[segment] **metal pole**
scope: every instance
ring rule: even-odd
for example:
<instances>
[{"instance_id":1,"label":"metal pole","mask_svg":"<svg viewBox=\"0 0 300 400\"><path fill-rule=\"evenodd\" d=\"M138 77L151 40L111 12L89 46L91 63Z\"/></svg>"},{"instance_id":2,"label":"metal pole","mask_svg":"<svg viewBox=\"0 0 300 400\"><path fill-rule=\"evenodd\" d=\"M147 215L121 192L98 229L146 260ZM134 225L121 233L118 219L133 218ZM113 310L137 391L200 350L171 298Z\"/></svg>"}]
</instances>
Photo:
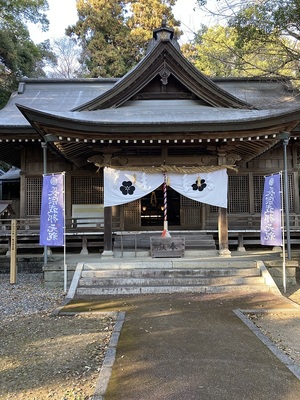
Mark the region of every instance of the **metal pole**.
<instances>
[{"instance_id":1,"label":"metal pole","mask_svg":"<svg viewBox=\"0 0 300 400\"><path fill-rule=\"evenodd\" d=\"M286 224L286 229L287 249L287 253L288 259L291 259L291 252L290 233L289 212L289 186L287 168L288 170L287 163L287 146L289 142L289 136L288 136L283 139L284 159L284 190L285 204Z\"/></svg>"},{"instance_id":2,"label":"metal pole","mask_svg":"<svg viewBox=\"0 0 300 400\"><path fill-rule=\"evenodd\" d=\"M282 170L280 173L280 177L281 195L281 210L282 228L282 241L283 259L283 288L285 294L286 292L286 262L285 245L284 228L285 224L284 224L283 205L283 193L282 174Z\"/></svg>"},{"instance_id":3,"label":"metal pole","mask_svg":"<svg viewBox=\"0 0 300 400\"><path fill-rule=\"evenodd\" d=\"M43 174L46 175L47 173L47 143L45 142L41 142L41 144L43 151ZM47 254L48 250L47 246L44 246L44 266L47 265ZM42 218L42 215L39 217Z\"/></svg>"},{"instance_id":4,"label":"metal pole","mask_svg":"<svg viewBox=\"0 0 300 400\"><path fill-rule=\"evenodd\" d=\"M64 222L63 231L63 241L64 259L64 292L67 293L67 288L68 274L66 258L66 224L65 197L65 171L63 174L63 196L64 200L63 209L64 214L63 218Z\"/></svg>"}]
</instances>

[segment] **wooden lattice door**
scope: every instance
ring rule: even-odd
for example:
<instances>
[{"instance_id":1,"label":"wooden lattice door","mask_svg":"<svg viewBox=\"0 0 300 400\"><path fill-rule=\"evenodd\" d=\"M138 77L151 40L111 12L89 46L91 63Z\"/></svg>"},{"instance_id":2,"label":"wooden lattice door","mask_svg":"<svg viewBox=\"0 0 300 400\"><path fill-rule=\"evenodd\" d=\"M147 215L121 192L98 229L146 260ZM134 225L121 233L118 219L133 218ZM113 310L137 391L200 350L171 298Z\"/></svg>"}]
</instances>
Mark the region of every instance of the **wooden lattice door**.
<instances>
[{"instance_id":1,"label":"wooden lattice door","mask_svg":"<svg viewBox=\"0 0 300 400\"><path fill-rule=\"evenodd\" d=\"M181 209L181 226L185 228L192 228L201 229L201 223L202 219L201 217L202 203L193 200L181 195L180 197Z\"/></svg>"},{"instance_id":2,"label":"wooden lattice door","mask_svg":"<svg viewBox=\"0 0 300 400\"><path fill-rule=\"evenodd\" d=\"M40 214L41 201L42 189L42 177L27 177L26 180L26 216L39 216Z\"/></svg>"},{"instance_id":3,"label":"wooden lattice door","mask_svg":"<svg viewBox=\"0 0 300 400\"><path fill-rule=\"evenodd\" d=\"M141 202L139 198L138 200L128 203L123 206L124 222L124 229L126 230L135 229L139 229L141 224L140 225Z\"/></svg>"},{"instance_id":4,"label":"wooden lattice door","mask_svg":"<svg viewBox=\"0 0 300 400\"><path fill-rule=\"evenodd\" d=\"M238 175L236 176L229 176L229 188L228 211L230 213L235 213L239 214L244 213L250 213L250 207L249 184L249 175Z\"/></svg>"}]
</instances>

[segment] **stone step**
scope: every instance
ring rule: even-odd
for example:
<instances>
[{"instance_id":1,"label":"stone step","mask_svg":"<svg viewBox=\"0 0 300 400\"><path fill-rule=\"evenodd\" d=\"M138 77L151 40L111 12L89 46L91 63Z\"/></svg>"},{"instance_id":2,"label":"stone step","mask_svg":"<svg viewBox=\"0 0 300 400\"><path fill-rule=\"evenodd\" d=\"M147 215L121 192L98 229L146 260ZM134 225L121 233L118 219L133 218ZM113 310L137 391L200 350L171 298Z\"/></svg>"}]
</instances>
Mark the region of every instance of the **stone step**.
<instances>
[{"instance_id":1,"label":"stone step","mask_svg":"<svg viewBox=\"0 0 300 400\"><path fill-rule=\"evenodd\" d=\"M179 269L175 268L171 269L165 269L151 268L147 269L135 268L130 268L128 269L104 269L98 270L88 269L90 270L83 269L81 276L83 278L98 278L102 279L107 278L116 278L121 277L126 278L130 277L137 278L141 278L178 277L212 277L245 276L249 277L260 276L260 272L258 268L224 268L204 269L206 268L198 269Z\"/></svg>"},{"instance_id":2,"label":"stone step","mask_svg":"<svg viewBox=\"0 0 300 400\"><path fill-rule=\"evenodd\" d=\"M200 259L186 259L182 258L174 259L168 259L166 258L160 259L147 257L143 259L134 258L128 259L114 259L116 258L105 260L103 259L99 262L85 262L84 266L84 270L115 270L149 269L178 269L199 270L197 269L211 270L232 269L236 270L241 269L256 268L256 262L249 260L241 261L228 259L222 260L215 258L202 260Z\"/></svg>"},{"instance_id":3,"label":"stone step","mask_svg":"<svg viewBox=\"0 0 300 400\"><path fill-rule=\"evenodd\" d=\"M189 263L185 264L173 262L170 264L164 260L161 268L159 261L154 263L146 261L148 268L142 265L143 261L117 264L108 262L104 269L102 264L86 264L81 273L76 293L79 295L122 294L155 293L171 293L182 292L209 293L238 292L242 291L251 292L266 292L270 291L270 287L265 284L265 280L261 275L260 269L256 267L256 263L252 261L247 261L236 263L230 261L214 263L209 267L210 263L204 262L200 268L188 268ZM184 268L172 267L172 265L184 265Z\"/></svg>"},{"instance_id":4,"label":"stone step","mask_svg":"<svg viewBox=\"0 0 300 400\"><path fill-rule=\"evenodd\" d=\"M240 260L226 259L221 259L217 257L190 259L186 258L172 259L168 258L154 259L148 257L144 259L103 259L98 263L85 263L78 280L76 295L110 295L160 293L182 293L186 292L203 293L247 292L251 293L260 292L270 292L271 286L265 282L269 279L261 271L256 261L244 259Z\"/></svg>"},{"instance_id":5,"label":"stone step","mask_svg":"<svg viewBox=\"0 0 300 400\"><path fill-rule=\"evenodd\" d=\"M194 277L166 277L152 278L154 277L146 278L147 277L140 278L134 277L126 278L122 277L110 278L103 278L99 279L93 278L81 278L79 281L79 287L90 287L92 286L97 287L98 285L102 287L148 287L184 286L182 287L193 286L220 286L224 285L228 286L237 285L255 285L264 284L264 279L261 277L233 277L235 276L227 277Z\"/></svg>"},{"instance_id":6,"label":"stone step","mask_svg":"<svg viewBox=\"0 0 300 400\"><path fill-rule=\"evenodd\" d=\"M160 237L161 235L156 232L145 232L143 233L132 234L122 235L116 235L114 238L114 249L118 249L122 247L122 245L124 249L134 248L139 249L150 249L150 243L151 237ZM213 235L204 232L192 233L182 233L182 234L170 231L171 236L178 237L184 237L185 241L185 250L191 249L208 250L216 249L215 239L214 241Z\"/></svg>"},{"instance_id":7,"label":"stone step","mask_svg":"<svg viewBox=\"0 0 300 400\"><path fill-rule=\"evenodd\" d=\"M214 248L215 244L215 240L213 238L201 237L199 238L195 238L192 240L188 240L190 239L186 238L185 243L186 247L213 246ZM135 242L135 240L130 238L125 238L127 239L123 239L123 243L124 247L125 247L129 246L134 247L136 243L137 248L149 248L150 246L150 238L145 239L141 239ZM121 241L122 240L118 241L114 240L114 248L117 248L121 246Z\"/></svg>"},{"instance_id":8,"label":"stone step","mask_svg":"<svg viewBox=\"0 0 300 400\"><path fill-rule=\"evenodd\" d=\"M114 248L113 254L115 259L120 258L126 259L129 258L143 258L150 257L151 253L150 249L148 247L148 250L142 249L138 249L134 250L134 248L130 249L123 248L123 252L120 248ZM191 248L193 249L186 248L184 252L184 258L207 257L209 256L216 257L218 256L218 251L214 248L207 248L209 249L201 248L202 249L198 248L199 249ZM158 259L160 258L155 258Z\"/></svg>"},{"instance_id":9,"label":"stone step","mask_svg":"<svg viewBox=\"0 0 300 400\"><path fill-rule=\"evenodd\" d=\"M152 294L189 293L233 293L231 292L238 293L255 293L270 292L270 288L264 284L262 285L241 285L207 286L203 285L197 286L192 285L188 286L181 286L183 285L175 286L140 286L134 287L130 286L114 287L102 287L98 286L94 287L90 287L78 288L76 294L80 296L116 295L137 294Z\"/></svg>"}]
</instances>

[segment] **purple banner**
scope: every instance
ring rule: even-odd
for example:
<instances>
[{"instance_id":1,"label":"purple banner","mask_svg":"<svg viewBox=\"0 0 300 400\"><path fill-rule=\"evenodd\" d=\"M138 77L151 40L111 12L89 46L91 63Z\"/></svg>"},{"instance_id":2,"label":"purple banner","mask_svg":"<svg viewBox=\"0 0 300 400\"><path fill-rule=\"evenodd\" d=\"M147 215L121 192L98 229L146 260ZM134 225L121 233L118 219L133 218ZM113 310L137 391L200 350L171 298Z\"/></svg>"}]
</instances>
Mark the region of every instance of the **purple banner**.
<instances>
[{"instance_id":1,"label":"purple banner","mask_svg":"<svg viewBox=\"0 0 300 400\"><path fill-rule=\"evenodd\" d=\"M65 219L64 210L64 174L54 174L52 175L47 175L43 176L42 201L41 206L40 229L40 245L49 246L64 246L64 217Z\"/></svg>"},{"instance_id":2,"label":"purple banner","mask_svg":"<svg viewBox=\"0 0 300 400\"><path fill-rule=\"evenodd\" d=\"M282 246L282 228L281 205L280 174L276 174L271 176L265 177L264 190L262 202L261 225L261 245L278 246Z\"/></svg>"}]
</instances>

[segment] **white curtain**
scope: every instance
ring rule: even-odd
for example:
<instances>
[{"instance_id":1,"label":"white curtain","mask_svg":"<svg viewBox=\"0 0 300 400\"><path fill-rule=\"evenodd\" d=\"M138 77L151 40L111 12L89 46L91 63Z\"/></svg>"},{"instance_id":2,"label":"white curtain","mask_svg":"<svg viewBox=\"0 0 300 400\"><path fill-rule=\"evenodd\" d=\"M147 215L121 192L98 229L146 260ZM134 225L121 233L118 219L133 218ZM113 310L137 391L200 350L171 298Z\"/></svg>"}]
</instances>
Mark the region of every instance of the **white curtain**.
<instances>
[{"instance_id":1,"label":"white curtain","mask_svg":"<svg viewBox=\"0 0 300 400\"><path fill-rule=\"evenodd\" d=\"M227 197L228 177L226 169L206 173L176 174L168 173L169 185L176 191L190 199L207 204L219 207L227 208Z\"/></svg>"},{"instance_id":2,"label":"white curtain","mask_svg":"<svg viewBox=\"0 0 300 400\"><path fill-rule=\"evenodd\" d=\"M137 171L122 171L106 167L104 170L104 207L124 204L136 200L157 189L164 181L164 176L162 172L149 173ZM193 200L219 207L227 208L227 199L228 181L227 170L224 169L206 173L205 172L184 174L176 173L167 173L166 177L167 185L171 187L176 191L185 196Z\"/></svg>"},{"instance_id":3,"label":"white curtain","mask_svg":"<svg viewBox=\"0 0 300 400\"><path fill-rule=\"evenodd\" d=\"M104 170L104 207L124 204L138 199L157 189L163 182L164 178L162 173L151 174L137 171L122 171L106 167Z\"/></svg>"}]
</instances>

